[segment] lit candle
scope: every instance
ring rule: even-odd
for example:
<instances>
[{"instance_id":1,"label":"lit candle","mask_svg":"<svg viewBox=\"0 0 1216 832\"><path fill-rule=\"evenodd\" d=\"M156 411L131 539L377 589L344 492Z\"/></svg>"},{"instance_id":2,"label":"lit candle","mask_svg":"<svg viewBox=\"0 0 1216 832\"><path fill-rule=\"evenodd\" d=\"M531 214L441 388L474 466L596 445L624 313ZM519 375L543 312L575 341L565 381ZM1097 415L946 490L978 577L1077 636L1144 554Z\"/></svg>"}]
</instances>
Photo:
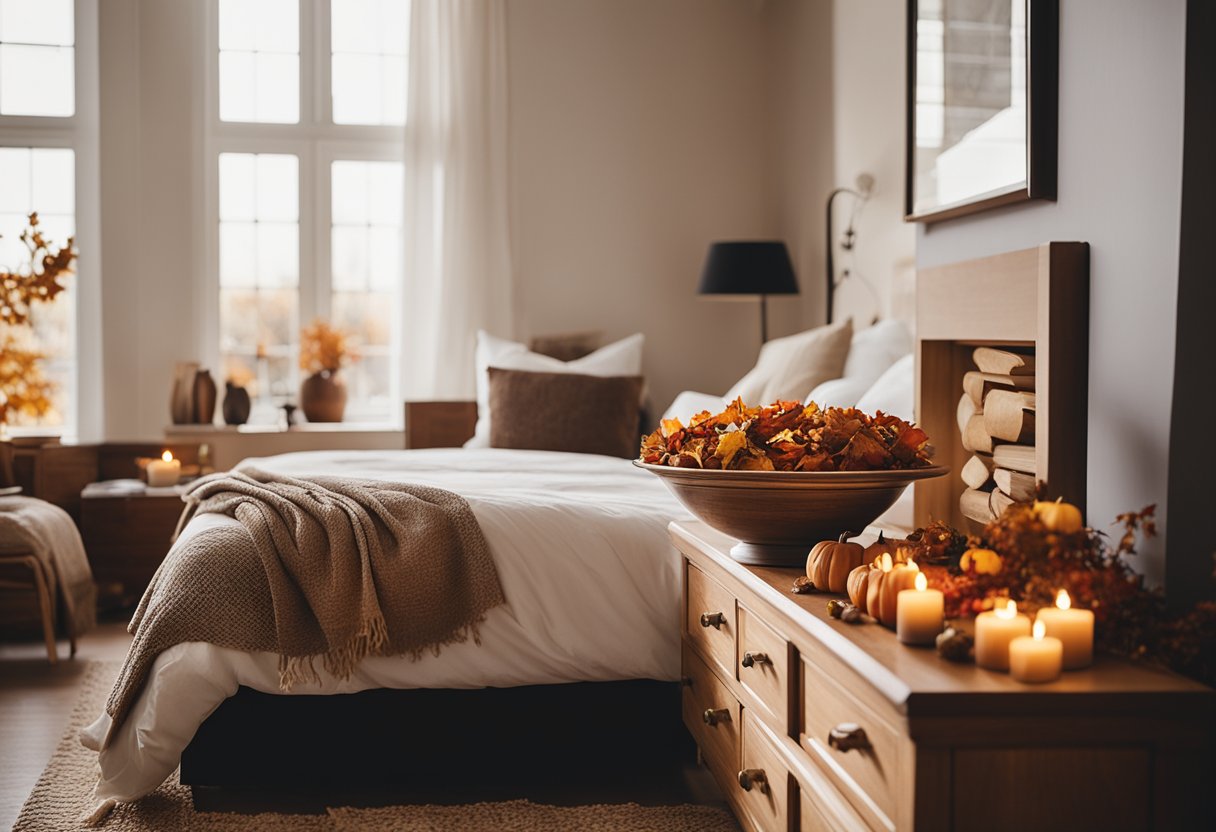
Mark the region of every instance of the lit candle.
<instances>
[{"instance_id":1,"label":"lit candle","mask_svg":"<svg viewBox=\"0 0 1216 832\"><path fill-rule=\"evenodd\" d=\"M170 451L165 450L160 460L153 460L148 463L146 471L147 483L149 487L163 487L176 485L180 479L181 469L181 461L174 458Z\"/></svg>"},{"instance_id":2,"label":"lit candle","mask_svg":"<svg viewBox=\"0 0 1216 832\"><path fill-rule=\"evenodd\" d=\"M1027 616L1017 613L1016 602L1010 599L1004 607L978 614L975 624L975 657L977 665L991 670L1008 671L1010 655L1009 646L1013 639L1022 636L1029 636L1031 629L1031 622Z\"/></svg>"},{"instance_id":3,"label":"lit candle","mask_svg":"<svg viewBox=\"0 0 1216 832\"><path fill-rule=\"evenodd\" d=\"M1060 639L1045 635L1046 628L1044 621L1036 621L1033 630L1033 637L1021 636L1013 639L1009 646L1009 661L1011 675L1017 680L1027 683L1039 683L1052 681L1059 677L1062 665L1063 645Z\"/></svg>"},{"instance_id":4,"label":"lit candle","mask_svg":"<svg viewBox=\"0 0 1216 832\"><path fill-rule=\"evenodd\" d=\"M927 588L927 580L924 572L917 572L914 589L901 590L897 597L897 636L901 642L909 644L933 644L936 637L942 630L944 625L944 594L939 590Z\"/></svg>"},{"instance_id":5,"label":"lit candle","mask_svg":"<svg viewBox=\"0 0 1216 832\"><path fill-rule=\"evenodd\" d=\"M1040 608L1036 620L1044 624L1046 635L1060 640L1063 645L1063 667L1067 670L1082 668L1092 665L1094 632L1094 613L1088 610L1071 609L1071 599L1066 590L1060 589L1057 595L1055 608Z\"/></svg>"}]
</instances>

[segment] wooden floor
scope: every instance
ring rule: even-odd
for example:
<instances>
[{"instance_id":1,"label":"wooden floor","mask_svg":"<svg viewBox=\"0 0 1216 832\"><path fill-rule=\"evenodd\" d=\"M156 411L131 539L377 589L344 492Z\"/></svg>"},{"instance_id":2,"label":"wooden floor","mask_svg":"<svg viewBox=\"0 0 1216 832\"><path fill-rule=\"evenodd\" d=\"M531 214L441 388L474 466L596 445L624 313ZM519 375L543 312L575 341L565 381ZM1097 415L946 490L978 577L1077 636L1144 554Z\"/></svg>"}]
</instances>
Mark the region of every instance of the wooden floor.
<instances>
[{"instance_id":1,"label":"wooden floor","mask_svg":"<svg viewBox=\"0 0 1216 832\"><path fill-rule=\"evenodd\" d=\"M10 829L22 805L56 747L77 698L86 660L122 660L132 640L125 631L125 620L104 623L80 639L76 660L67 660L68 646L66 640L59 643L60 662L53 667L48 663L44 644L41 640L19 643L0 643L0 825Z\"/></svg>"}]
</instances>

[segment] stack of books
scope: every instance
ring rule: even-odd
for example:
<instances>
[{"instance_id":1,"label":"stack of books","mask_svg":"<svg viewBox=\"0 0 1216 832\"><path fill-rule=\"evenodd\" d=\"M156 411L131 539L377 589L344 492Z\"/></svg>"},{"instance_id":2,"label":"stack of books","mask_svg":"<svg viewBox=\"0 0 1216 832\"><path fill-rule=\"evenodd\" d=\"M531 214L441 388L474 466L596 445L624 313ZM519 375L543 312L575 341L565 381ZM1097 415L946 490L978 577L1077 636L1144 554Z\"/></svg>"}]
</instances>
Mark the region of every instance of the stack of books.
<instances>
[{"instance_id":1,"label":"stack of books","mask_svg":"<svg viewBox=\"0 0 1216 832\"><path fill-rule=\"evenodd\" d=\"M1035 462L1035 359L1032 349L979 347L973 352L973 359L977 369L966 373L963 379L963 394L958 404L957 417L963 446L972 455L961 470L961 477L967 487L959 499L962 515L980 523L986 523L1002 514L1011 503L1034 500L1037 480Z\"/></svg>"}]
</instances>

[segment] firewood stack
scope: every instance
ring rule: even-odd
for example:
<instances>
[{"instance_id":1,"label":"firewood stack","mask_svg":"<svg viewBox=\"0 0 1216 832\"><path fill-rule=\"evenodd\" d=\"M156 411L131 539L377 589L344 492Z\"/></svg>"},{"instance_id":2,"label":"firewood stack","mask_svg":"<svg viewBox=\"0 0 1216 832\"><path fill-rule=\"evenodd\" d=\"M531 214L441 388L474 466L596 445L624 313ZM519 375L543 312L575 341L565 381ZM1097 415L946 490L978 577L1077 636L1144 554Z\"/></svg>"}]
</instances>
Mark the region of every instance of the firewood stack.
<instances>
[{"instance_id":1,"label":"firewood stack","mask_svg":"<svg viewBox=\"0 0 1216 832\"><path fill-rule=\"evenodd\" d=\"M978 347L972 355L977 369L966 373L963 379L963 393L958 405L957 416L963 447L972 454L959 474L967 487L960 498L960 510L965 517L982 524L998 517L1014 502L1033 500L1037 481L1035 463L1035 360L1032 348L1005 348Z\"/></svg>"}]
</instances>

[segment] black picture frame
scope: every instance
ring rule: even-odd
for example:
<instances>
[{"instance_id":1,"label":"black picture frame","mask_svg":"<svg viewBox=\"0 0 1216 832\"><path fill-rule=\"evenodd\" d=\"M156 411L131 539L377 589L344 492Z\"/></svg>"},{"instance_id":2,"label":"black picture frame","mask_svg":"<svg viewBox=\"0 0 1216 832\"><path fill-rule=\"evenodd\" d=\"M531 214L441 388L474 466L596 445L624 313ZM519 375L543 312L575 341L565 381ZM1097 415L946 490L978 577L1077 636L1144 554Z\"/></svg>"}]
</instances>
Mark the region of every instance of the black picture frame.
<instances>
[{"instance_id":1,"label":"black picture frame","mask_svg":"<svg viewBox=\"0 0 1216 832\"><path fill-rule=\"evenodd\" d=\"M1031 200L1055 200L1057 193L1059 26L1059 0L1026 0L1026 115L1027 174L1025 181L977 194L973 197L920 211L914 211L914 185L916 174L916 93L918 0L908 0L906 43L905 222L932 223ZM948 6L952 0L942 0Z\"/></svg>"}]
</instances>

